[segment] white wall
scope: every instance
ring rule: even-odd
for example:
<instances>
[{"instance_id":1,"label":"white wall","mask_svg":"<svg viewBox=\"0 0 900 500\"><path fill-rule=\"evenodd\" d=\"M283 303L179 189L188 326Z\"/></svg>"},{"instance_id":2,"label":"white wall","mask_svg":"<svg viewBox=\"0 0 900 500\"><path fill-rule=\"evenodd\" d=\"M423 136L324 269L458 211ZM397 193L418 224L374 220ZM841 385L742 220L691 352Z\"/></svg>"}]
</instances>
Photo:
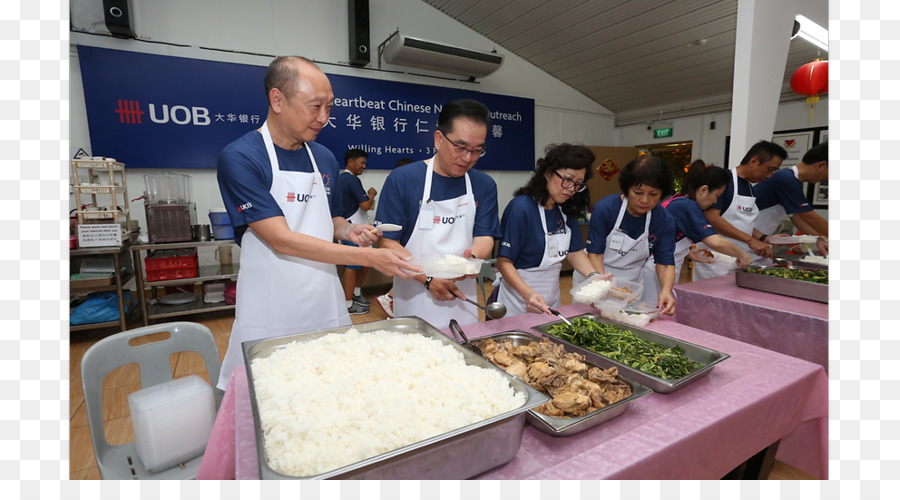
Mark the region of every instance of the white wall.
<instances>
[{"instance_id":1,"label":"white wall","mask_svg":"<svg viewBox=\"0 0 900 500\"><path fill-rule=\"evenodd\" d=\"M693 141L692 161L698 159L728 168L735 166L727 164L725 154L725 138L730 134L731 122L731 112L726 112L667 120L663 116L663 122L670 122L673 129L673 138L653 139L652 130L648 131L646 124L628 126L615 128L618 145L629 146L644 144L662 144L689 141ZM828 101L827 96L814 106L813 121L809 122L809 105L803 100L788 102L779 106L776 117L775 131L823 127L828 127ZM817 209L816 212L827 218L827 210ZM710 130L711 121L716 121L716 130ZM655 124L652 128L658 128Z\"/></svg>"}]
</instances>

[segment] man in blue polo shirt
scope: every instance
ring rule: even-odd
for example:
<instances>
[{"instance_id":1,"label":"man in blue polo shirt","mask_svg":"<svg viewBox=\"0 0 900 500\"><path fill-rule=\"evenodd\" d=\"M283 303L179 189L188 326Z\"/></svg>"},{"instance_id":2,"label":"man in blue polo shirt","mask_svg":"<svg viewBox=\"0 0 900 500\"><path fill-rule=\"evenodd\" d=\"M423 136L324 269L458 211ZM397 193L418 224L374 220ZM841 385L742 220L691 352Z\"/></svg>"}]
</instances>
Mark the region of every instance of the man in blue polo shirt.
<instances>
[{"instance_id":1,"label":"man in blue polo shirt","mask_svg":"<svg viewBox=\"0 0 900 500\"><path fill-rule=\"evenodd\" d=\"M776 230L786 213L794 224L802 234L821 236L818 240L818 248L827 256L828 221L815 212L803 192L803 182L814 184L828 179L828 144L825 142L815 146L806 152L799 163L792 167L779 170L769 179L758 184L753 188L757 198L757 204L760 213L754 228L768 236ZM754 262L760 264L767 264L771 262L766 259L757 258Z\"/></svg>"},{"instance_id":2,"label":"man in blue polo shirt","mask_svg":"<svg viewBox=\"0 0 900 500\"><path fill-rule=\"evenodd\" d=\"M368 154L360 149L354 148L345 152L344 156L345 164L345 169L338 177L337 183L341 198L341 215L350 222L356 224L369 224L367 211L373 207L377 191L373 186L365 191L359 178L366 169ZM368 268L363 266L348 265L344 267L343 280L344 297L349 314L354 315L369 313L370 308L370 301L361 294L361 286L367 274ZM356 246L350 241L341 241L344 245Z\"/></svg>"},{"instance_id":3,"label":"man in blue polo shirt","mask_svg":"<svg viewBox=\"0 0 900 500\"><path fill-rule=\"evenodd\" d=\"M495 238L500 236L496 182L489 176L472 168L485 152L485 142L490 121L488 109L481 103L467 98L446 103L442 108L434 136L435 156L425 161L418 161L395 169L388 176L383 187L375 222L402 225L402 231L385 232L380 244L386 248L404 250L417 257L429 254L450 255L485 259L491 257ZM476 296L475 280L471 278L457 281L421 275L414 280L393 280L394 311L395 316L416 315L440 328L445 328L451 318L465 324L478 321L478 310L472 305L459 299Z\"/></svg>"},{"instance_id":4,"label":"man in blue polo shirt","mask_svg":"<svg viewBox=\"0 0 900 500\"><path fill-rule=\"evenodd\" d=\"M730 171L731 178L724 191L714 205L704 211L709 222L719 234L730 239L740 248L752 256L754 254L768 258L772 258L772 246L765 242L766 235L754 228L759 212L756 201L756 196L752 183L759 183L771 177L779 168L787 155L786 150L778 144L768 141L759 141L751 147L742 159L741 164ZM693 281L721 276L729 272L726 267L694 261ZM707 248L701 243L697 248Z\"/></svg>"},{"instance_id":5,"label":"man in blue polo shirt","mask_svg":"<svg viewBox=\"0 0 900 500\"><path fill-rule=\"evenodd\" d=\"M235 367L243 365L241 342L352 324L343 300L336 264L360 264L373 267L390 276L421 269L407 261L405 253L371 247L379 238L372 225L348 223L338 212L336 182L339 166L329 149L314 142L318 134L327 124L334 97L328 77L308 59L292 56L276 58L268 67L264 80L269 109L266 122L225 147L217 160L217 177L223 200L235 231L235 239L242 248L237 289L235 319L217 387L224 391ZM333 240L349 240L360 247L337 245Z\"/></svg>"}]
</instances>

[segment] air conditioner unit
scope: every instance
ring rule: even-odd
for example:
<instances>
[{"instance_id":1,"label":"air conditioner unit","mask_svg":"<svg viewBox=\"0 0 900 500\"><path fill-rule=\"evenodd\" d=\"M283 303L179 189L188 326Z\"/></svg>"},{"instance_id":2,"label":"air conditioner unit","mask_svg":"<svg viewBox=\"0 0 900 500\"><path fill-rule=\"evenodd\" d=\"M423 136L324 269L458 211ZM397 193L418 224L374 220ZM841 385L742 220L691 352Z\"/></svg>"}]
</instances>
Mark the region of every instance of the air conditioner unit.
<instances>
[{"instance_id":1,"label":"air conditioner unit","mask_svg":"<svg viewBox=\"0 0 900 500\"><path fill-rule=\"evenodd\" d=\"M487 76L497 70L503 62L503 56L495 53L477 51L408 36L395 32L382 45L379 49L379 53L387 63L466 76L474 78Z\"/></svg>"}]
</instances>

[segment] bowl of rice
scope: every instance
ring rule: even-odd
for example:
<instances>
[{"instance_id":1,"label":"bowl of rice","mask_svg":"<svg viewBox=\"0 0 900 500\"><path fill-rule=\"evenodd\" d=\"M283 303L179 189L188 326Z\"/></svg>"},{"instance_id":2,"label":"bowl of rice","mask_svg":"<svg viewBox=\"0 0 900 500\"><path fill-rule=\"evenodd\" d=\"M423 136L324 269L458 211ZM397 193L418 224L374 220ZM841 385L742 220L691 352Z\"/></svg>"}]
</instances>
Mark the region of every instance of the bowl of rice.
<instances>
[{"instance_id":1,"label":"bowl of rice","mask_svg":"<svg viewBox=\"0 0 900 500\"><path fill-rule=\"evenodd\" d=\"M443 254L425 254L420 256L416 259L416 263L420 266L425 275L437 278L446 279L453 279L468 275L476 275L480 272L484 259L470 258L466 258L457 255Z\"/></svg>"},{"instance_id":2,"label":"bowl of rice","mask_svg":"<svg viewBox=\"0 0 900 500\"><path fill-rule=\"evenodd\" d=\"M612 286L612 281L604 279L599 275L595 275L585 280L577 286L572 288L570 291L574 301L583 304L590 304L596 301L606 299Z\"/></svg>"},{"instance_id":3,"label":"bowl of rice","mask_svg":"<svg viewBox=\"0 0 900 500\"><path fill-rule=\"evenodd\" d=\"M418 317L403 317L344 327L243 343L255 428L261 479L466 479L510 461L518 451L527 411L550 399L459 345Z\"/></svg>"}]
</instances>

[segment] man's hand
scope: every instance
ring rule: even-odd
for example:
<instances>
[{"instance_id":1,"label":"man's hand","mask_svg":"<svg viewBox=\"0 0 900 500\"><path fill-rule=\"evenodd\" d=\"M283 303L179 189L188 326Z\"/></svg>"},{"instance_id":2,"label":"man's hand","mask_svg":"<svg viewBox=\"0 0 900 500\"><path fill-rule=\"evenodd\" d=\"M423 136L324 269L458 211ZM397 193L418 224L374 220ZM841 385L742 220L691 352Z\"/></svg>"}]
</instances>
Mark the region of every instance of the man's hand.
<instances>
[{"instance_id":1,"label":"man's hand","mask_svg":"<svg viewBox=\"0 0 900 500\"><path fill-rule=\"evenodd\" d=\"M459 290L454 281L440 278L433 278L429 285L428 290L434 298L435 300L444 301L453 300L457 298L464 299L465 295Z\"/></svg>"},{"instance_id":2,"label":"man's hand","mask_svg":"<svg viewBox=\"0 0 900 500\"><path fill-rule=\"evenodd\" d=\"M773 251L771 245L767 243L760 241L756 239L751 239L748 244L753 252L758 255L765 258L773 258Z\"/></svg>"}]
</instances>

